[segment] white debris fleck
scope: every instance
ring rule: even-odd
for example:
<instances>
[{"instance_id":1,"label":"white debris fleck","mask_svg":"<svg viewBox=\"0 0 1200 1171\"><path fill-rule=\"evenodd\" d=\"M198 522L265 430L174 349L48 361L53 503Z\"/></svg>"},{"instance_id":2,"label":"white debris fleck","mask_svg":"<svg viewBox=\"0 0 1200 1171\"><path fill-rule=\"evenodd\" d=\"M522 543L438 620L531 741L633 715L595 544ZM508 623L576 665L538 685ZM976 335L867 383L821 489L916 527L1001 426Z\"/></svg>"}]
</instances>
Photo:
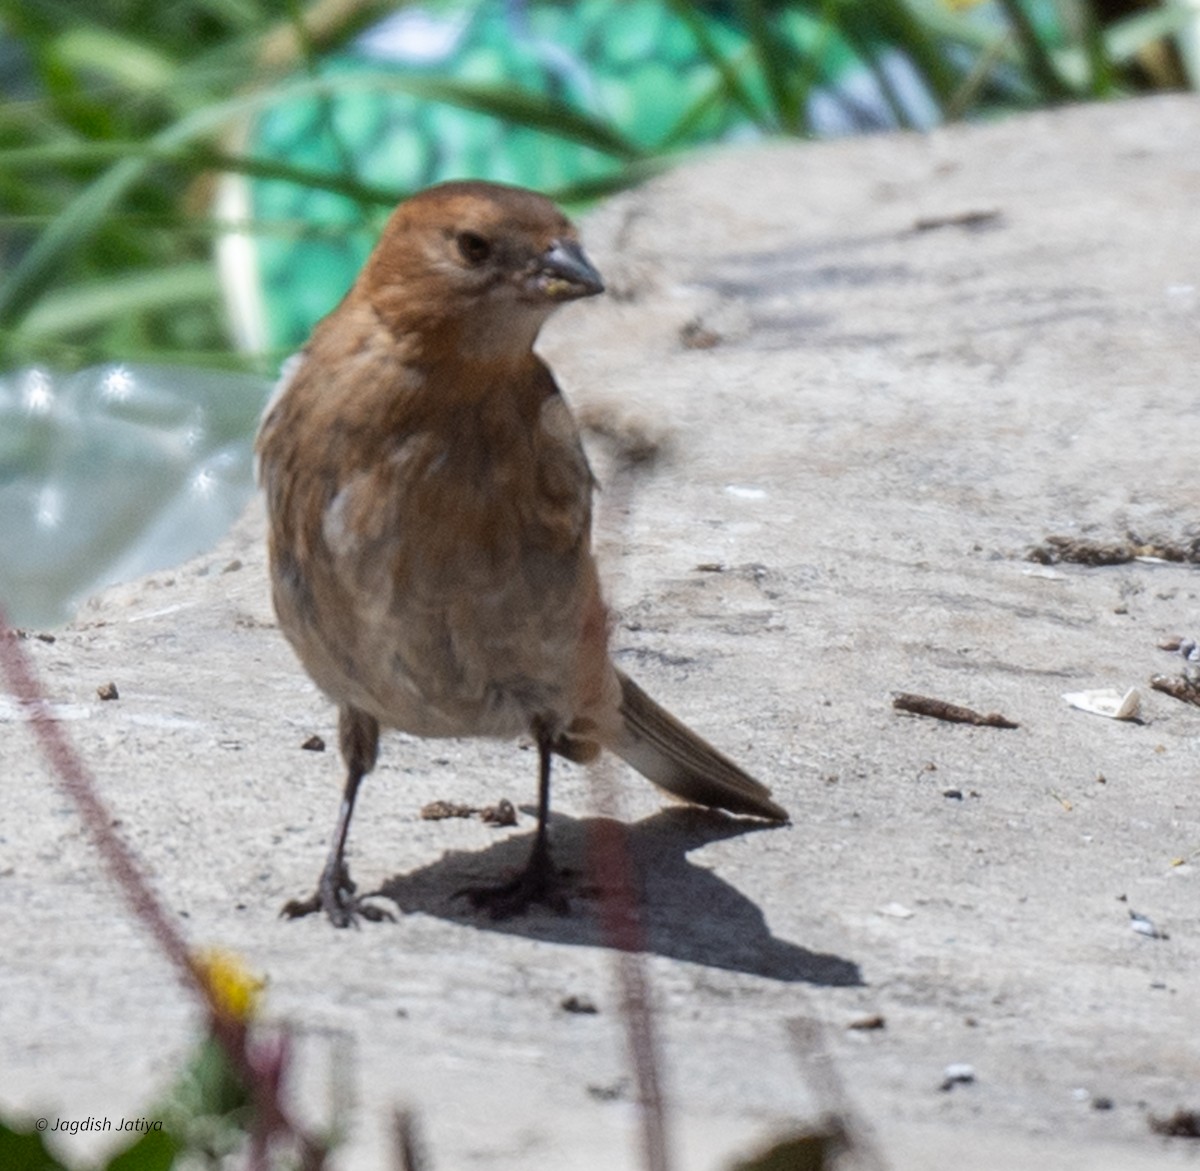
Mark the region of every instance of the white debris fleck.
<instances>
[{"instance_id":1,"label":"white debris fleck","mask_svg":"<svg viewBox=\"0 0 1200 1171\"><path fill-rule=\"evenodd\" d=\"M1184 677L1191 682L1200 682L1200 646L1194 638L1184 638L1179 641L1178 652L1184 663L1183 670Z\"/></svg>"},{"instance_id":2,"label":"white debris fleck","mask_svg":"<svg viewBox=\"0 0 1200 1171\"><path fill-rule=\"evenodd\" d=\"M1130 910L1130 925L1133 931L1153 939L1165 939L1170 938L1167 934L1159 930L1151 918L1143 914Z\"/></svg>"},{"instance_id":3,"label":"white debris fleck","mask_svg":"<svg viewBox=\"0 0 1200 1171\"><path fill-rule=\"evenodd\" d=\"M767 499L768 494L764 489L754 486L734 484L730 484L725 487L725 493L740 499L755 500Z\"/></svg>"},{"instance_id":4,"label":"white debris fleck","mask_svg":"<svg viewBox=\"0 0 1200 1171\"><path fill-rule=\"evenodd\" d=\"M1113 719L1124 720L1136 720L1140 714L1141 696L1137 688L1131 688L1122 693L1114 689L1092 689L1079 692L1064 693L1062 698L1074 708Z\"/></svg>"},{"instance_id":5,"label":"white debris fleck","mask_svg":"<svg viewBox=\"0 0 1200 1171\"><path fill-rule=\"evenodd\" d=\"M973 1066L964 1062L955 1062L947 1065L943 1072L943 1079L940 1088L944 1091L950 1090L953 1086L971 1084L976 1080L976 1074Z\"/></svg>"}]
</instances>

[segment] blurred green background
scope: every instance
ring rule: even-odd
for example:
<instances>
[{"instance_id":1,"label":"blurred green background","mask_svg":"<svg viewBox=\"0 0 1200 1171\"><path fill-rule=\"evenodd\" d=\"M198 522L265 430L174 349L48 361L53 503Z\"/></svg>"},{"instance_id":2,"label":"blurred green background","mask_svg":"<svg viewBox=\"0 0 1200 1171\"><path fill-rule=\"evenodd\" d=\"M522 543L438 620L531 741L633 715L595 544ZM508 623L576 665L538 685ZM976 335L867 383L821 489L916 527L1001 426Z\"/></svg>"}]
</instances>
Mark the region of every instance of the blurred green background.
<instances>
[{"instance_id":1,"label":"blurred green background","mask_svg":"<svg viewBox=\"0 0 1200 1171\"><path fill-rule=\"evenodd\" d=\"M62 622L80 597L104 583L170 564L212 545L252 492L249 449L255 420L280 362L345 292L393 204L415 189L448 177L483 177L537 187L576 212L704 144L777 135L819 137L999 116L1037 106L1191 87L1200 79L1200 12L1189 3L1124 0L735 0L717 4L670 0L427 0L409 5L368 0L37 0L0 0L0 601L15 623Z\"/></svg>"}]
</instances>

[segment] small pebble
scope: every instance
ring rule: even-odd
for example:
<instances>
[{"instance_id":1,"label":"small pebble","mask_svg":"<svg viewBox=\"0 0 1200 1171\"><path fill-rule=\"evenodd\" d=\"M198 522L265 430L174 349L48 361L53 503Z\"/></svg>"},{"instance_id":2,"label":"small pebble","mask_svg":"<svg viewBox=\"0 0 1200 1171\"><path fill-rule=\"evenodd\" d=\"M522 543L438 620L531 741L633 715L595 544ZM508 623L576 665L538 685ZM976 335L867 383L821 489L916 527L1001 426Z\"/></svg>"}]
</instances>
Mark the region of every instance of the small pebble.
<instances>
[{"instance_id":1,"label":"small pebble","mask_svg":"<svg viewBox=\"0 0 1200 1171\"><path fill-rule=\"evenodd\" d=\"M593 1001L589 997L572 994L564 998L560 1003L560 1008L567 1013L586 1015L593 1015L598 1013L598 1009Z\"/></svg>"},{"instance_id":2,"label":"small pebble","mask_svg":"<svg viewBox=\"0 0 1200 1171\"><path fill-rule=\"evenodd\" d=\"M710 349L720 344L722 339L720 334L704 326L699 320L694 319L684 325L680 330L680 341L685 348L700 350Z\"/></svg>"},{"instance_id":3,"label":"small pebble","mask_svg":"<svg viewBox=\"0 0 1200 1171\"><path fill-rule=\"evenodd\" d=\"M1151 1115L1148 1121L1151 1129L1156 1133L1170 1137L1200 1139L1200 1110L1178 1108L1173 1115L1166 1117Z\"/></svg>"},{"instance_id":4,"label":"small pebble","mask_svg":"<svg viewBox=\"0 0 1200 1171\"><path fill-rule=\"evenodd\" d=\"M116 685L112 680L97 687L96 691L98 698L102 701L113 701L119 699L119 693Z\"/></svg>"},{"instance_id":5,"label":"small pebble","mask_svg":"<svg viewBox=\"0 0 1200 1171\"><path fill-rule=\"evenodd\" d=\"M314 752L320 752L324 751L326 746L323 738L316 734L312 734L301 744L301 749Z\"/></svg>"},{"instance_id":6,"label":"small pebble","mask_svg":"<svg viewBox=\"0 0 1200 1171\"><path fill-rule=\"evenodd\" d=\"M480 819L488 824L499 827L512 826L517 825L517 817L515 809L511 802L506 798L502 798L496 805L483 808L479 812Z\"/></svg>"},{"instance_id":7,"label":"small pebble","mask_svg":"<svg viewBox=\"0 0 1200 1171\"><path fill-rule=\"evenodd\" d=\"M420 817L425 820L441 820L455 818L466 818L472 816L476 811L471 805L441 800L435 800L422 807L420 811Z\"/></svg>"},{"instance_id":8,"label":"small pebble","mask_svg":"<svg viewBox=\"0 0 1200 1171\"><path fill-rule=\"evenodd\" d=\"M629 1096L630 1085L627 1078L620 1078L608 1085L590 1084L586 1087L588 1095L596 1101L617 1101Z\"/></svg>"}]
</instances>

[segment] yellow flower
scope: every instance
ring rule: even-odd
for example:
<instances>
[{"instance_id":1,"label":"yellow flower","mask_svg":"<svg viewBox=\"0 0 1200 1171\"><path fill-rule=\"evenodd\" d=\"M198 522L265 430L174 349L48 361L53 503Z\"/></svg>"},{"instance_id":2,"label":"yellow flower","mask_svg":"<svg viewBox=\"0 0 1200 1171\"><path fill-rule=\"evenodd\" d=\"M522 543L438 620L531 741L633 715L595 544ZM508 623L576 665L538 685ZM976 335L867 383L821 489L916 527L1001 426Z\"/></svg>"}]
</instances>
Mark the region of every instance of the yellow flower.
<instances>
[{"instance_id":1,"label":"yellow flower","mask_svg":"<svg viewBox=\"0 0 1200 1171\"><path fill-rule=\"evenodd\" d=\"M257 1014L261 993L267 981L251 974L240 957L234 953L220 948L205 948L193 954L193 962L200 977L206 985L215 1007L224 1015L240 1021L249 1021Z\"/></svg>"}]
</instances>

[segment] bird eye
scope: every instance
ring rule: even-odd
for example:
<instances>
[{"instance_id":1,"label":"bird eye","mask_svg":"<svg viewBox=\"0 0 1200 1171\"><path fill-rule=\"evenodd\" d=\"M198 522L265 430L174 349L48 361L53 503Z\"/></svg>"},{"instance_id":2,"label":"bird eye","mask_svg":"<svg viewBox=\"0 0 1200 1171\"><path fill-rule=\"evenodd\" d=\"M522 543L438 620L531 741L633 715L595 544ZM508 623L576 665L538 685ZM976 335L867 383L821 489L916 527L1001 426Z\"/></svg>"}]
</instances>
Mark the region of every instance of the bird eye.
<instances>
[{"instance_id":1,"label":"bird eye","mask_svg":"<svg viewBox=\"0 0 1200 1171\"><path fill-rule=\"evenodd\" d=\"M479 265L490 257L492 249L490 242L479 234L469 231L463 231L458 234L457 239L458 249L463 259L472 265Z\"/></svg>"}]
</instances>

